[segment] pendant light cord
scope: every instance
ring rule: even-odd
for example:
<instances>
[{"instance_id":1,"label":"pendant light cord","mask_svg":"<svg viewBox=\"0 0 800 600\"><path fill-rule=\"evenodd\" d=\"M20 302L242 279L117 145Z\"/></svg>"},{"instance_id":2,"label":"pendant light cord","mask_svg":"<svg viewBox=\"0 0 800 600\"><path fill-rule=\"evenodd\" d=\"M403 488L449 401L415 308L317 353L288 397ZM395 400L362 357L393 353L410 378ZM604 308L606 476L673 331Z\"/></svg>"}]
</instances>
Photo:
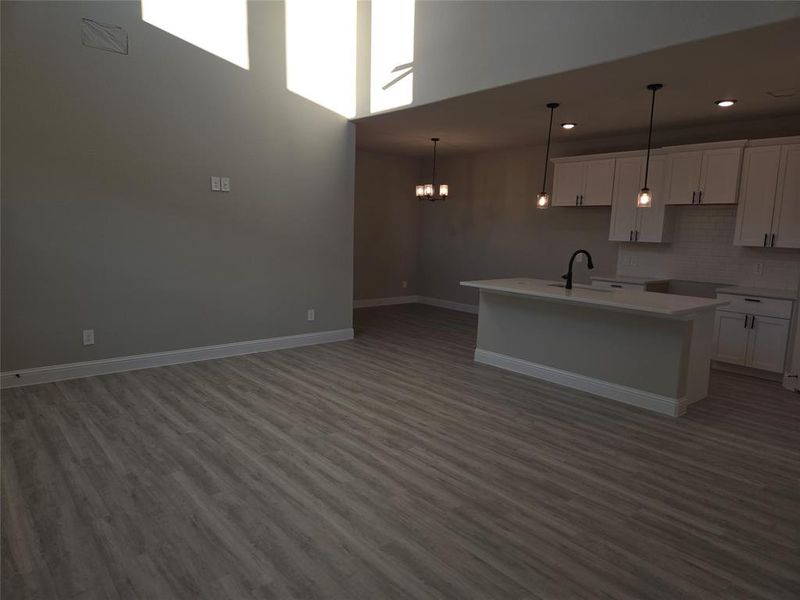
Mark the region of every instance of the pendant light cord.
<instances>
[{"instance_id":1,"label":"pendant light cord","mask_svg":"<svg viewBox=\"0 0 800 600\"><path fill-rule=\"evenodd\" d=\"M432 181L433 191L434 197L436 194L436 189L435 172L436 166L436 154L438 141L438 137L433 139L434 145L433 158Z\"/></svg>"},{"instance_id":2,"label":"pendant light cord","mask_svg":"<svg viewBox=\"0 0 800 600\"><path fill-rule=\"evenodd\" d=\"M553 121L554 109L558 107L558 103L551 103L546 106L550 109L550 115L545 159L544 166L543 180L542 189L541 193L544 194L546 189L546 184L547 170L549 158L549 154L551 142L552 126Z\"/></svg>"},{"instance_id":3,"label":"pendant light cord","mask_svg":"<svg viewBox=\"0 0 800 600\"><path fill-rule=\"evenodd\" d=\"M647 188L649 169L649 162L653 127L654 107L656 92L663 86L660 84L652 84L647 87L652 90L651 108L650 115L648 138L644 184L644 188Z\"/></svg>"}]
</instances>

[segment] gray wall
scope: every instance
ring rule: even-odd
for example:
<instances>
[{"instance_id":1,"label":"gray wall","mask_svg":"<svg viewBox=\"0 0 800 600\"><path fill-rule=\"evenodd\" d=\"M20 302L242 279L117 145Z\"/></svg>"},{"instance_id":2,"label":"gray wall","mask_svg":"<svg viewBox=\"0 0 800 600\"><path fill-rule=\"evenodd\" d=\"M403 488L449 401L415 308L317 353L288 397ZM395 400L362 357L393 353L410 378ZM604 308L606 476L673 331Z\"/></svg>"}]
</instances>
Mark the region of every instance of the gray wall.
<instances>
[{"instance_id":1,"label":"gray wall","mask_svg":"<svg viewBox=\"0 0 800 600\"><path fill-rule=\"evenodd\" d=\"M355 209L354 266L354 299L383 298L417 294L417 258L420 216L422 208L414 197L414 186L420 182L420 161L416 159L369 152L358 151L356 157ZM407 281L407 288L402 288L402 281Z\"/></svg>"},{"instance_id":2,"label":"gray wall","mask_svg":"<svg viewBox=\"0 0 800 600\"><path fill-rule=\"evenodd\" d=\"M442 2L417 2L415 24L414 106L463 94L631 56L677 44L800 16L800 2L670 1L644 2L588 1L573 2L466 1L461 0Z\"/></svg>"},{"instance_id":3,"label":"gray wall","mask_svg":"<svg viewBox=\"0 0 800 600\"><path fill-rule=\"evenodd\" d=\"M351 327L354 129L345 119L285 90L284 4L258 1L249 5L251 70L243 70L141 21L139 2L94 2L2 3L2 370L7 370ZM131 37L128 57L82 47L79 19L84 17L125 27ZM209 192L209 175L230 175L233 189L229 194ZM81 329L95 328L96 346L82 347ZM317 322L306 322L306 308L316 307Z\"/></svg>"},{"instance_id":4,"label":"gray wall","mask_svg":"<svg viewBox=\"0 0 800 600\"><path fill-rule=\"evenodd\" d=\"M540 189L545 147L535 147L441 159L440 181L450 186L450 200L423 207L419 254L420 294L427 296L472 304L478 303L477 289L460 287L459 281L524 276L558 280L565 271L570 254L579 247L589 250L594 258L596 274L615 273L617 244L608 241L609 211L607 207L589 207L579 210L555 207L547 210L535 209L534 202L536 193ZM586 266L580 264L575 271L576 282L589 282Z\"/></svg>"}]
</instances>

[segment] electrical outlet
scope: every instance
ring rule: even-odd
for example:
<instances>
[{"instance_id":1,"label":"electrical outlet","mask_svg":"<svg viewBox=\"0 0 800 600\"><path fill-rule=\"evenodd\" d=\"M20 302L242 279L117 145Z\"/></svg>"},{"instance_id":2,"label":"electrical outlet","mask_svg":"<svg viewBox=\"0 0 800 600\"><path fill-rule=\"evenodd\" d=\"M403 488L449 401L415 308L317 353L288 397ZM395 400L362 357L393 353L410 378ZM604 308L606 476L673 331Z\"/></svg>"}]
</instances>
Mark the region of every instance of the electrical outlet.
<instances>
[{"instance_id":1,"label":"electrical outlet","mask_svg":"<svg viewBox=\"0 0 800 600\"><path fill-rule=\"evenodd\" d=\"M221 178L217 176L212 176L211 179L211 191L220 191L221 189Z\"/></svg>"},{"instance_id":2,"label":"electrical outlet","mask_svg":"<svg viewBox=\"0 0 800 600\"><path fill-rule=\"evenodd\" d=\"M230 178L228 177L221 177L221 191L224 192L229 192L230 190Z\"/></svg>"},{"instance_id":3,"label":"electrical outlet","mask_svg":"<svg viewBox=\"0 0 800 600\"><path fill-rule=\"evenodd\" d=\"M763 263L756 263L754 267L754 271L756 275L760 276L763 275Z\"/></svg>"},{"instance_id":4,"label":"electrical outlet","mask_svg":"<svg viewBox=\"0 0 800 600\"><path fill-rule=\"evenodd\" d=\"M401 284L404 289L408 287L406 279L401 282Z\"/></svg>"},{"instance_id":5,"label":"electrical outlet","mask_svg":"<svg viewBox=\"0 0 800 600\"><path fill-rule=\"evenodd\" d=\"M86 346L92 345L95 343L94 334L94 329L87 329L82 332L83 341L83 345Z\"/></svg>"},{"instance_id":6,"label":"electrical outlet","mask_svg":"<svg viewBox=\"0 0 800 600\"><path fill-rule=\"evenodd\" d=\"M310 321L315 321L315 309L312 308L307 310L307 321L312 322Z\"/></svg>"}]
</instances>

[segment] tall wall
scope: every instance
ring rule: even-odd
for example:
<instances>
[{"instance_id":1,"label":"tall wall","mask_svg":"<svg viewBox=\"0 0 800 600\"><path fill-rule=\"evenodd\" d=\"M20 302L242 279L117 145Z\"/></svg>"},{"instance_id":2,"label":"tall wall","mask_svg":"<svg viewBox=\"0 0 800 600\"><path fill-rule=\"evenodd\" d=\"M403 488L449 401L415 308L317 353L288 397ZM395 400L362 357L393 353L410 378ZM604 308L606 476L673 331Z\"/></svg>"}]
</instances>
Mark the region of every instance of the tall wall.
<instances>
[{"instance_id":1,"label":"tall wall","mask_svg":"<svg viewBox=\"0 0 800 600\"><path fill-rule=\"evenodd\" d=\"M343 118L285 90L284 4L262 1L249 3L250 70L244 70L141 21L140 2L2 2L2 371L351 327L354 148L353 126ZM127 56L86 48L80 43L82 17L126 28L131 48ZM209 192L209 175L231 176L231 193ZM82 347L81 330L94 328L96 345ZM306 321L306 308L316 308L316 322Z\"/></svg>"},{"instance_id":2,"label":"tall wall","mask_svg":"<svg viewBox=\"0 0 800 600\"><path fill-rule=\"evenodd\" d=\"M800 2L720 1L716 2L668 1L639 2L555 1L524 2L503 0L475 1L454 0L443 2L416 2L414 74L414 106L481 90L610 61L686 42L800 16Z\"/></svg>"}]
</instances>

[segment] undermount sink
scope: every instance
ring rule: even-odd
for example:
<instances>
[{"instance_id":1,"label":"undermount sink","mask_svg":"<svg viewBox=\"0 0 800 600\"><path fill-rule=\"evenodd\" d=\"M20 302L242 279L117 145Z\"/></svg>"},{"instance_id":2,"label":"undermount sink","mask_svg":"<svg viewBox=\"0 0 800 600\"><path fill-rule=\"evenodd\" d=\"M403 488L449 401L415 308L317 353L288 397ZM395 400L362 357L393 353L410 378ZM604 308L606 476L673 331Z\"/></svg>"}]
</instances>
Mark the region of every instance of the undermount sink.
<instances>
[{"instance_id":1,"label":"undermount sink","mask_svg":"<svg viewBox=\"0 0 800 600\"><path fill-rule=\"evenodd\" d=\"M593 286L577 284L573 284L572 289L586 289L598 292L603 292L605 293L613 290L598 288ZM554 283L552 284L547 284L551 287L555 287L564 288L566 287L566 283Z\"/></svg>"}]
</instances>

